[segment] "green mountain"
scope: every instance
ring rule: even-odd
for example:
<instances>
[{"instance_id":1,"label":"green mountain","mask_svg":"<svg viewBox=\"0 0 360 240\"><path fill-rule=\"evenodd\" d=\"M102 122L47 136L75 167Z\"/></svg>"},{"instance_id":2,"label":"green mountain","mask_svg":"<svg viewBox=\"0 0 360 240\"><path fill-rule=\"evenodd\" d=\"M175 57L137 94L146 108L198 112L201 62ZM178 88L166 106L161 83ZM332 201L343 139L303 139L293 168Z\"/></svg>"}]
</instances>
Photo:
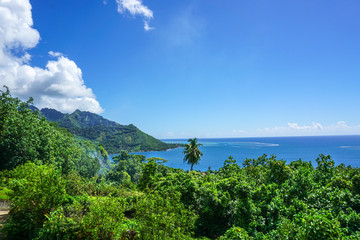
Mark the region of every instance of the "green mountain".
<instances>
[{"instance_id":1,"label":"green mountain","mask_svg":"<svg viewBox=\"0 0 360 240\"><path fill-rule=\"evenodd\" d=\"M139 151L160 151L181 146L178 144L171 144L165 143L143 132L133 125L122 125L113 121L108 120L96 114L89 112L77 110L70 114L65 114L53 109L44 108L40 110L40 113L50 121L57 122L59 126L65 128L75 135L90 140L94 142L103 144L109 154L113 154L118 153L122 150L126 150L130 152Z\"/></svg>"}]
</instances>

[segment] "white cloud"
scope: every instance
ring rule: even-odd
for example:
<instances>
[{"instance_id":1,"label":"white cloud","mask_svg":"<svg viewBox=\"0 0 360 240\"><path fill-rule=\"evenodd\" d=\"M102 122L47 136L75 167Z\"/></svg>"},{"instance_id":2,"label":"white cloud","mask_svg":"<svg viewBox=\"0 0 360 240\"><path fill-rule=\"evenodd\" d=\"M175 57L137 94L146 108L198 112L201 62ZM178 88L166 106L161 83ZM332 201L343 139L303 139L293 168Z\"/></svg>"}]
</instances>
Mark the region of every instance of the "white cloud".
<instances>
[{"instance_id":1,"label":"white cloud","mask_svg":"<svg viewBox=\"0 0 360 240\"><path fill-rule=\"evenodd\" d=\"M242 135L246 133L246 131L239 129L233 129L232 133L233 131L233 134L238 134Z\"/></svg>"},{"instance_id":2,"label":"white cloud","mask_svg":"<svg viewBox=\"0 0 360 240\"><path fill-rule=\"evenodd\" d=\"M345 121L339 121L339 123L338 121L336 125L340 127L347 127L347 125Z\"/></svg>"},{"instance_id":3,"label":"white cloud","mask_svg":"<svg viewBox=\"0 0 360 240\"><path fill-rule=\"evenodd\" d=\"M312 122L312 124L310 125L302 125L302 126L297 123L288 123L288 128L296 130L314 130L323 129L323 126L319 123Z\"/></svg>"},{"instance_id":4,"label":"white cloud","mask_svg":"<svg viewBox=\"0 0 360 240\"><path fill-rule=\"evenodd\" d=\"M154 18L153 17L153 13L148 7L143 5L141 0L116 0L116 1L118 5L118 12L122 13L126 11L126 10L130 12L131 15L141 15L148 19Z\"/></svg>"},{"instance_id":5,"label":"white cloud","mask_svg":"<svg viewBox=\"0 0 360 240\"><path fill-rule=\"evenodd\" d=\"M360 125L348 126L345 121L340 121L335 124L329 125L324 125L313 121L310 125L300 125L297 123L288 123L287 126L278 126L269 128L259 129L258 128L257 135L266 136L300 136L323 135L343 135L360 134Z\"/></svg>"},{"instance_id":6,"label":"white cloud","mask_svg":"<svg viewBox=\"0 0 360 240\"><path fill-rule=\"evenodd\" d=\"M48 54L53 57L58 57L63 56L63 54L59 52L57 52L49 51Z\"/></svg>"},{"instance_id":7,"label":"white cloud","mask_svg":"<svg viewBox=\"0 0 360 240\"><path fill-rule=\"evenodd\" d=\"M145 21L144 26L145 31L149 31L154 29L154 28L149 26L148 24L149 23Z\"/></svg>"},{"instance_id":8,"label":"white cloud","mask_svg":"<svg viewBox=\"0 0 360 240\"><path fill-rule=\"evenodd\" d=\"M149 22L153 17L153 12L147 6L143 5L142 0L116 0L117 6L118 6L117 11L122 14L126 13L124 12L129 12L132 16L136 16L138 15L143 17L144 19L144 27L145 31L149 31L154 29L155 28L149 26Z\"/></svg>"},{"instance_id":9,"label":"white cloud","mask_svg":"<svg viewBox=\"0 0 360 240\"><path fill-rule=\"evenodd\" d=\"M46 107L54 108L63 112L71 112L77 109L100 113L103 111L91 89L86 87L82 78L82 72L75 62L65 57L59 52L49 51L49 55L57 58L56 61L49 61L45 69L28 65L31 56L25 50L35 47L38 43L40 39L39 32L32 27L33 23L31 11L31 5L28 0L0 0L0 84L8 86L13 94L24 100L33 97L35 105L41 108Z\"/></svg>"}]
</instances>

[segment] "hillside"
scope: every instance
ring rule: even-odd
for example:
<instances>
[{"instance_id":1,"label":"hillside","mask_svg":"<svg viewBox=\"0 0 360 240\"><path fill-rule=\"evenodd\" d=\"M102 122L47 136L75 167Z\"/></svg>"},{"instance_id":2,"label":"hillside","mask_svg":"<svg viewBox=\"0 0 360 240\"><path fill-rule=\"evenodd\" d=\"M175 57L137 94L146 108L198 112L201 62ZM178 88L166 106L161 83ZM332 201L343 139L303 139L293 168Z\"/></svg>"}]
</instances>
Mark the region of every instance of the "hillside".
<instances>
[{"instance_id":1,"label":"hillside","mask_svg":"<svg viewBox=\"0 0 360 240\"><path fill-rule=\"evenodd\" d=\"M88 139L95 142L103 144L108 153L111 154L119 153L121 150L125 150L133 152L136 151L160 151L180 146L176 144L167 144L143 132L133 125L122 125L104 118L96 114L89 112L77 110L70 114L65 114L53 109L44 108L40 110L40 113L50 121L57 122L59 126L67 129L72 133L77 136Z\"/></svg>"}]
</instances>

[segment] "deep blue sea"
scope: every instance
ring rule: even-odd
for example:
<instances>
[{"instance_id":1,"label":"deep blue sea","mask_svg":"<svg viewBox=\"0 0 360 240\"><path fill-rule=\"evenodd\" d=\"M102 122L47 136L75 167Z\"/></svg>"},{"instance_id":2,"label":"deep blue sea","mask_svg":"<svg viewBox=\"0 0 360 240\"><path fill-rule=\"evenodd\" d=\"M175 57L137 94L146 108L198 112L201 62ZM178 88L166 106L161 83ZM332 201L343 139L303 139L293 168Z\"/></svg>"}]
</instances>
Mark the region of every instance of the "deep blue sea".
<instances>
[{"instance_id":1,"label":"deep blue sea","mask_svg":"<svg viewBox=\"0 0 360 240\"><path fill-rule=\"evenodd\" d=\"M299 159L306 161L310 161L316 166L316 159L320 154L331 155L337 166L342 163L354 167L360 167L360 136L315 136L311 137L274 137L252 138L233 138L211 139L199 139L198 142L204 145L199 149L204 153L198 165L194 166L194 170L207 170L209 166L213 171L223 166L224 161L230 156L234 157L239 165L247 158L256 158L264 154L277 156L277 159L282 159L288 162L295 161ZM183 148L178 148L165 151L134 153L144 155L147 157L159 157L168 160L167 166L189 170L190 166L183 162ZM168 139L162 141L170 143L186 143L187 139Z\"/></svg>"}]
</instances>

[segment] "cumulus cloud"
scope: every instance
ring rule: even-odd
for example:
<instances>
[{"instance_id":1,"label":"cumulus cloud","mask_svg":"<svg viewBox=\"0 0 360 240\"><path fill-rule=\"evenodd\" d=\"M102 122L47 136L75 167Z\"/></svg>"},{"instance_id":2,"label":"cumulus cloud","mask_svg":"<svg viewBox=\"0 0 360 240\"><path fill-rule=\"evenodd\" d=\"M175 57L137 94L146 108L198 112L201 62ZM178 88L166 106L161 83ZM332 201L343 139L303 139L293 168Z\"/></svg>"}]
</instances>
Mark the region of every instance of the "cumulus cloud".
<instances>
[{"instance_id":1,"label":"cumulus cloud","mask_svg":"<svg viewBox=\"0 0 360 240\"><path fill-rule=\"evenodd\" d=\"M65 57L60 52L49 51L49 55L56 58L56 60L47 62L46 68L33 67L28 64L31 57L26 51L36 46L40 39L40 35L38 31L32 27L33 23L31 11L31 5L29 0L0 0L0 81L1 85L7 85L15 96L25 100L33 96L35 105L41 108L45 107L54 108L63 112L71 112L77 109L89 111L100 114L103 110L100 105L91 89L85 86L81 70L75 62Z\"/></svg>"},{"instance_id":2,"label":"cumulus cloud","mask_svg":"<svg viewBox=\"0 0 360 240\"><path fill-rule=\"evenodd\" d=\"M269 128L259 129L257 131L259 135L272 136L298 136L321 135L339 135L344 134L342 135L355 134L360 134L360 125L349 126L345 121L340 121L335 124L328 125L324 125L320 123L314 122L308 125L301 125L297 123L288 123L287 126L278 126Z\"/></svg>"},{"instance_id":3,"label":"cumulus cloud","mask_svg":"<svg viewBox=\"0 0 360 240\"><path fill-rule=\"evenodd\" d=\"M155 28L149 26L149 22L153 17L153 12L147 6L143 5L142 0L116 0L117 5L118 7L117 9L119 13L124 14L125 12L129 12L132 16L136 16L138 15L143 17L144 23L144 27L145 31L149 31L154 29Z\"/></svg>"}]
</instances>

